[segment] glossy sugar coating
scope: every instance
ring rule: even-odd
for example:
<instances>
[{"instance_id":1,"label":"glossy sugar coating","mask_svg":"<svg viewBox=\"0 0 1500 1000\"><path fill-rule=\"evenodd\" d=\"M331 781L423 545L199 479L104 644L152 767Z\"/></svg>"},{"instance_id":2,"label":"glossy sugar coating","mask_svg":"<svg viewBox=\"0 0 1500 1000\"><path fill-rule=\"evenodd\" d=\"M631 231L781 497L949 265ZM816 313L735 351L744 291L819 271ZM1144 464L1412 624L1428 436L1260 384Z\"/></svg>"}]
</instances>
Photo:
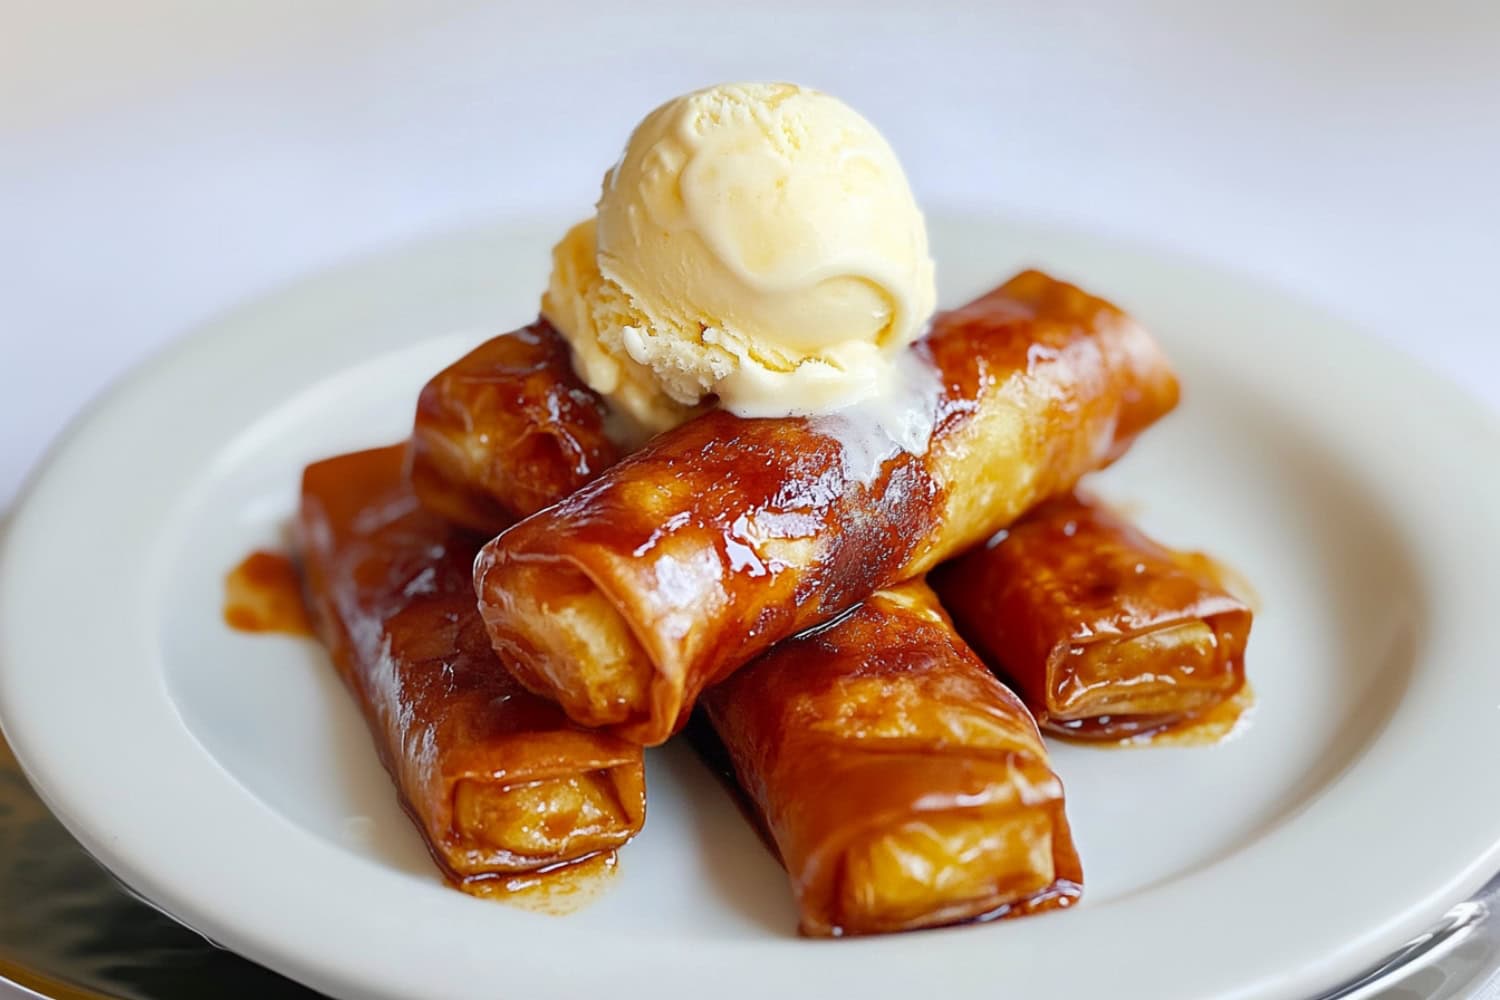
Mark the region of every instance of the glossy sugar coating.
<instances>
[{"instance_id":1,"label":"glossy sugar coating","mask_svg":"<svg viewBox=\"0 0 1500 1000\"><path fill-rule=\"evenodd\" d=\"M1015 684L1044 728L1082 739L1116 739L1158 731L1196 717L1237 694L1244 685L1244 652L1252 620L1252 609L1221 586L1208 559L1163 548L1107 508L1069 495L1044 504L987 546L981 547L934 572L932 582L967 640L1003 676Z\"/></svg>"},{"instance_id":2,"label":"glossy sugar coating","mask_svg":"<svg viewBox=\"0 0 1500 1000\"><path fill-rule=\"evenodd\" d=\"M549 323L543 320L484 343L431 379L420 393L411 444L411 481L423 504L458 524L490 537L589 481L618 459L618 449L606 434L604 405L573 373L568 347Z\"/></svg>"},{"instance_id":3,"label":"glossy sugar coating","mask_svg":"<svg viewBox=\"0 0 1500 1000\"><path fill-rule=\"evenodd\" d=\"M401 800L449 877L468 887L506 875L564 863L616 848L640 830L644 816L644 769L640 748L573 724L554 704L523 690L497 662L474 604L470 568L480 540L421 507L405 480L401 445L316 462L304 472L298 534L313 619L344 681L360 704L383 762L394 778Z\"/></svg>"},{"instance_id":4,"label":"glossy sugar coating","mask_svg":"<svg viewBox=\"0 0 1500 1000\"><path fill-rule=\"evenodd\" d=\"M1021 703L960 640L926 584L914 582L875 595L837 623L779 645L704 694L703 706L780 856L798 897L803 932L814 935L880 933L1066 906L1080 894L1082 874L1066 820L1062 785L1050 768L1037 727Z\"/></svg>"}]
</instances>

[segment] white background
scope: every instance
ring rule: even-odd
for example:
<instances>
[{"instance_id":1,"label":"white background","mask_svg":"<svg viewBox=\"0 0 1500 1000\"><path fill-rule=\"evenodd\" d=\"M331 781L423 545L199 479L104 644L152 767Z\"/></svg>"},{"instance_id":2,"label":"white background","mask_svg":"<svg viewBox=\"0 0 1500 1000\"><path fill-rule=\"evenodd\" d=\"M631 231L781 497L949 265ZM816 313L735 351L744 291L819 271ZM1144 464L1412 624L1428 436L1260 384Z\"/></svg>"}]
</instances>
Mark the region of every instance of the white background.
<instances>
[{"instance_id":1,"label":"white background","mask_svg":"<svg viewBox=\"0 0 1500 1000\"><path fill-rule=\"evenodd\" d=\"M584 215L632 123L666 96L725 78L788 78L844 96L886 131L926 204L993 209L1169 247L1261 276L1357 321L1500 410L1500 322L1492 305L1500 262L1500 2L1012 3L825 3L809 14L798 3L508 3L299 0L209 4L195 0L6 0L0 11L0 508L66 421L110 380L160 344L233 305L317 270L409 239L517 214Z\"/></svg>"},{"instance_id":2,"label":"white background","mask_svg":"<svg viewBox=\"0 0 1500 1000\"><path fill-rule=\"evenodd\" d=\"M726 78L793 78L847 97L890 135L925 203L985 206L1169 246L1264 276L1358 321L1500 408L1500 323L1491 304L1500 263L1500 2L1060 3L1034 0L997 4L842 2L801 14L795 2L578 4L295 0L213 4L190 0L8 0L0 17L0 505L66 421L109 380L158 345L228 307L323 267L413 237L520 212L585 213L632 123L655 103L676 92Z\"/></svg>"}]
</instances>

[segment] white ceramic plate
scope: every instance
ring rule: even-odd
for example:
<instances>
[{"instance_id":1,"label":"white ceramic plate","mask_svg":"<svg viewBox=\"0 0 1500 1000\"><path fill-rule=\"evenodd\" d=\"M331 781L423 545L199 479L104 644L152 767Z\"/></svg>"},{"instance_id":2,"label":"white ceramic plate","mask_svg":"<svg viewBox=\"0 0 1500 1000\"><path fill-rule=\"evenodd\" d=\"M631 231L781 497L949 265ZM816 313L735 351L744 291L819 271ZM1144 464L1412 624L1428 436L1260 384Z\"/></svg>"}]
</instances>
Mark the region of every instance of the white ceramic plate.
<instances>
[{"instance_id":1,"label":"white ceramic plate","mask_svg":"<svg viewBox=\"0 0 1500 1000\"><path fill-rule=\"evenodd\" d=\"M552 917L467 897L442 886L377 763L362 721L312 642L232 633L220 623L221 578L246 550L280 541L303 463L338 451L394 441L408 430L416 388L473 342L531 317L558 222L500 228L431 243L319 279L234 315L175 347L119 386L80 421L31 485L9 531L0 568L0 711L6 735L50 806L96 856L145 896L218 941L327 992L344 996L911 996L1303 997L1329 987L1411 936L1500 866L1500 801L1489 781L1500 754L1500 681L1489 627L1500 605L1500 437L1476 407L1424 372L1312 309L1194 264L1060 232L940 215L931 220L944 301L954 303L1034 263L1119 301L1156 331L1184 376L1186 403L1099 484L1168 542L1211 549L1245 572L1263 598L1248 657L1260 705L1242 737L1215 748L1115 751L1054 747L1087 877L1085 903L1070 913L920 934L838 942L799 940L785 879L724 794L688 751L671 746L650 755L649 822L604 898L571 917Z\"/></svg>"}]
</instances>

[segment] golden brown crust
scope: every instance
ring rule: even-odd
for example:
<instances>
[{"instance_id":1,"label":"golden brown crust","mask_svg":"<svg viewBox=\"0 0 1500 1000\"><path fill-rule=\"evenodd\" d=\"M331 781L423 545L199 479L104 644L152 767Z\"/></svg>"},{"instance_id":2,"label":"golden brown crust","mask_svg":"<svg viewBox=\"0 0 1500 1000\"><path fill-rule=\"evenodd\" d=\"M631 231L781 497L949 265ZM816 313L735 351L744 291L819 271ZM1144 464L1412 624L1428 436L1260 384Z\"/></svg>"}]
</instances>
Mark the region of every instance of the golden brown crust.
<instances>
[{"instance_id":1,"label":"golden brown crust","mask_svg":"<svg viewBox=\"0 0 1500 1000\"><path fill-rule=\"evenodd\" d=\"M420 393L412 437L410 480L423 504L462 526L489 536L575 490L618 459L618 450L605 434L603 402L574 373L565 341L544 319L531 325L489 340L431 379Z\"/></svg>"},{"instance_id":2,"label":"golden brown crust","mask_svg":"<svg viewBox=\"0 0 1500 1000\"><path fill-rule=\"evenodd\" d=\"M964 636L986 660L1017 687L1043 728L1084 739L1116 739L1164 729L1206 712L1239 692L1244 682L1244 651L1252 619L1251 609L1221 586L1202 558L1164 548L1105 507L1069 495L1043 505L989 545L973 551L934 572L931 580Z\"/></svg>"},{"instance_id":3,"label":"golden brown crust","mask_svg":"<svg viewBox=\"0 0 1500 1000\"><path fill-rule=\"evenodd\" d=\"M1151 338L1117 308L1037 272L1026 272L968 306L936 317L932 334L912 349L937 369L942 385L933 440L926 455L897 452L870 483L846 473L842 443L821 424L803 419L744 420L716 411L661 436L567 499L508 530L482 550L474 578L490 636L503 661L527 687L557 700L572 717L648 745L660 743L684 723L699 692L781 639L829 619L881 588L921 574L941 560L980 541L1045 497L1070 489L1083 474L1115 458L1138 432L1175 405L1178 384Z\"/></svg>"},{"instance_id":4,"label":"golden brown crust","mask_svg":"<svg viewBox=\"0 0 1500 1000\"><path fill-rule=\"evenodd\" d=\"M1079 895L1082 875L1065 816L1061 784L1051 770L1037 728L1018 699L987 670L957 636L926 585L916 581L877 595L832 625L781 644L703 695L703 706L790 876L801 908L803 933L818 935L886 932L1066 906Z\"/></svg>"},{"instance_id":5,"label":"golden brown crust","mask_svg":"<svg viewBox=\"0 0 1500 1000\"><path fill-rule=\"evenodd\" d=\"M479 541L421 507L404 480L402 446L345 455L313 464L304 473L298 531L308 595L316 627L370 726L380 757L395 781L403 803L449 876L461 882L550 866L617 847L639 831L644 817L643 763L640 748L572 724L556 706L523 690L496 661L474 603L470 569ZM541 827L527 817L548 815Z\"/></svg>"}]
</instances>

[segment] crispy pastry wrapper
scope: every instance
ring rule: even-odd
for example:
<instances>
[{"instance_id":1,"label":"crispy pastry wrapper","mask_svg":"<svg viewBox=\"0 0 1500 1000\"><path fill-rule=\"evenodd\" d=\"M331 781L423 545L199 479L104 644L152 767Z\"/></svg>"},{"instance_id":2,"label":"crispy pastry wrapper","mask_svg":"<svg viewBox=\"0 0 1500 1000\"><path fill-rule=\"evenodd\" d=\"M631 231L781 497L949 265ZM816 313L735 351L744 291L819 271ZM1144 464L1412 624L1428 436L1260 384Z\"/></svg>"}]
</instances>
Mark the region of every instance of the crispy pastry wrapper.
<instances>
[{"instance_id":1,"label":"crispy pastry wrapper","mask_svg":"<svg viewBox=\"0 0 1500 1000\"><path fill-rule=\"evenodd\" d=\"M309 466L304 473L298 531L307 591L315 625L370 726L381 759L395 781L400 799L448 876L463 886L569 862L618 847L639 831L645 816L643 762L639 747L575 725L553 704L522 689L496 661L473 599L471 564L480 541L421 507L405 480L402 445L332 458Z\"/></svg>"},{"instance_id":2,"label":"crispy pastry wrapper","mask_svg":"<svg viewBox=\"0 0 1500 1000\"><path fill-rule=\"evenodd\" d=\"M1155 542L1109 508L1072 495L1047 502L990 543L942 567L932 575L933 584L966 640L1018 690L1043 728L1082 739L1111 740L1161 731L1198 717L1239 693L1245 684L1244 655L1252 620L1252 608L1223 588L1211 561L1195 553L1174 552Z\"/></svg>"},{"instance_id":3,"label":"crispy pastry wrapper","mask_svg":"<svg viewBox=\"0 0 1500 1000\"><path fill-rule=\"evenodd\" d=\"M911 349L941 377L933 437L924 455L894 449L872 479L858 477L858 464L824 422L798 418L745 420L717 410L664 434L566 499L507 530L483 549L474 569L481 607L496 652L524 685L559 702L574 719L648 745L660 743L685 722L699 693L778 641L834 617L879 589L914 577L993 534L1037 502L1072 488L1081 476L1118 456L1138 433L1176 405L1178 386L1169 365L1148 333L1112 305L1035 271L1024 273L969 305L936 317L931 334Z\"/></svg>"},{"instance_id":4,"label":"crispy pastry wrapper","mask_svg":"<svg viewBox=\"0 0 1500 1000\"><path fill-rule=\"evenodd\" d=\"M604 402L574 374L566 342L544 319L532 325L489 340L432 378L420 393L411 442L410 478L421 503L452 521L491 538L516 521L568 495L618 459L618 449L606 435Z\"/></svg>"},{"instance_id":5,"label":"crispy pastry wrapper","mask_svg":"<svg viewBox=\"0 0 1500 1000\"><path fill-rule=\"evenodd\" d=\"M1018 698L994 677L957 635L926 584L916 581L878 594L832 625L784 642L703 695L702 705L748 797L782 858L800 905L802 932L818 936L900 931L986 917L1017 915L1069 905L1081 894L1082 874L1065 815L1062 783L1051 770L1037 727Z\"/></svg>"}]
</instances>

